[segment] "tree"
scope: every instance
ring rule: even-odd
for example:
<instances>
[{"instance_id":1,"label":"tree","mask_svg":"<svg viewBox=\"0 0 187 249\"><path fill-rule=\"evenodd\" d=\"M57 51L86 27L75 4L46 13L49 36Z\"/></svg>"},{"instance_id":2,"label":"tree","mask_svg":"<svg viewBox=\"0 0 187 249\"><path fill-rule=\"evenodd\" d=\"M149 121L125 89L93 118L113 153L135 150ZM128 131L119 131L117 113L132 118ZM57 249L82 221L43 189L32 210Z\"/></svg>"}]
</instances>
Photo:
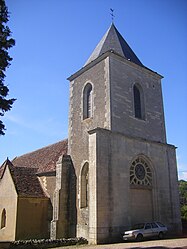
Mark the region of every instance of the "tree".
<instances>
[{"instance_id":1,"label":"tree","mask_svg":"<svg viewBox=\"0 0 187 249\"><path fill-rule=\"evenodd\" d=\"M10 99L8 99L8 95L9 91L8 86L4 84L5 77L6 77L5 73L7 68L10 66L10 61L11 63L12 59L9 54L8 51L11 47L15 45L15 40L11 38L11 32L9 28L6 24L8 22L9 18L8 8L7 7L4 0L0 0L0 117L4 116L5 112L9 111L11 109L13 104L15 100L14 98ZM5 126L1 120L0 121L0 135L4 135L5 133Z\"/></svg>"},{"instance_id":2,"label":"tree","mask_svg":"<svg viewBox=\"0 0 187 249\"><path fill-rule=\"evenodd\" d=\"M180 180L179 183L179 191L180 199L181 213L181 217L183 220L187 220L187 182L183 180Z\"/></svg>"},{"instance_id":3,"label":"tree","mask_svg":"<svg viewBox=\"0 0 187 249\"><path fill-rule=\"evenodd\" d=\"M181 217L183 220L187 220L187 205L183 205L182 207L181 205Z\"/></svg>"}]
</instances>

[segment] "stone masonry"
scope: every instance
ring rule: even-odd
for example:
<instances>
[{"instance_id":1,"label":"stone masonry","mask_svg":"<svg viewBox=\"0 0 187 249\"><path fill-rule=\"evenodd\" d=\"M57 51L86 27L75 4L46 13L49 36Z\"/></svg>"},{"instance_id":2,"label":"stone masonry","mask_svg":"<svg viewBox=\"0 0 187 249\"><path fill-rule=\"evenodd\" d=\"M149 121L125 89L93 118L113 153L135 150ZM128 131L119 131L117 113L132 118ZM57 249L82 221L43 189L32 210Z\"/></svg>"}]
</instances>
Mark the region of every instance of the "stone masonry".
<instances>
[{"instance_id":1,"label":"stone masonry","mask_svg":"<svg viewBox=\"0 0 187 249\"><path fill-rule=\"evenodd\" d=\"M157 220L166 224L171 232L181 232L177 178L175 147L167 144L166 137L161 84L162 76L143 66L119 33L113 23L84 67L73 75L69 77L70 83L69 141L68 152L72 159L77 180L77 196L76 200L77 218L77 236L82 236L88 239L90 243L100 243L119 240L121 232L135 223L147 221ZM92 87L92 96L91 101L92 115L85 119L83 115L84 101L84 90L88 82ZM81 206L82 191L82 171L86 163L88 166L88 204L85 208ZM141 88L141 100L143 118L137 118L135 113L134 84Z\"/></svg>"}]
</instances>

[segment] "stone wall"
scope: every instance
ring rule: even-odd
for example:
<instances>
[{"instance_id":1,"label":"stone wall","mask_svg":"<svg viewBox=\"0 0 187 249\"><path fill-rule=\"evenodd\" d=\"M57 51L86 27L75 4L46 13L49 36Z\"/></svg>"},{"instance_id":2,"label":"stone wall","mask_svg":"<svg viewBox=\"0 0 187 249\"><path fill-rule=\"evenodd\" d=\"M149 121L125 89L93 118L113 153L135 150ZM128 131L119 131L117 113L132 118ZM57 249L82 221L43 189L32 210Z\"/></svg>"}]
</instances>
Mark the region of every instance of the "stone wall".
<instances>
[{"instance_id":1,"label":"stone wall","mask_svg":"<svg viewBox=\"0 0 187 249\"><path fill-rule=\"evenodd\" d=\"M175 157L174 152L176 147L169 145L126 136L122 134L102 129L97 129L90 132L90 169L92 169L92 177L90 177L90 193L95 193L95 199L90 198L90 226L95 233L91 235L90 240L94 243L100 243L112 240L119 240L121 232L136 223L154 220L160 221L167 225L170 231L181 232L181 227L179 209L179 205L176 168ZM130 168L132 161L140 155L149 163L152 173L152 186L132 186L130 183ZM141 204L152 201L152 204L143 205ZM167 154L169 152L169 160Z\"/></svg>"},{"instance_id":2,"label":"stone wall","mask_svg":"<svg viewBox=\"0 0 187 249\"><path fill-rule=\"evenodd\" d=\"M111 111L112 119L111 124L113 132L114 131L120 132L125 134L161 142L166 142L165 126L162 95L161 82L161 77L157 74L149 70L131 63L126 60L122 59L119 56L113 55L110 58L110 74L111 96ZM145 118L141 120L136 118L134 114L133 95L133 86L135 83L141 85L143 92L144 105L145 113Z\"/></svg>"},{"instance_id":3,"label":"stone wall","mask_svg":"<svg viewBox=\"0 0 187 249\"><path fill-rule=\"evenodd\" d=\"M48 195L51 201L52 204L53 202L53 194L55 189L56 183L56 177L55 172L52 174L40 175L39 178L41 184L44 190Z\"/></svg>"},{"instance_id":4,"label":"stone wall","mask_svg":"<svg viewBox=\"0 0 187 249\"><path fill-rule=\"evenodd\" d=\"M70 77L70 99L69 122L68 152L71 156L75 170L76 178L76 188L77 198L76 202L77 216L77 236L82 236L89 240L90 243L96 243L109 242L109 240L118 240L120 235L121 231L137 222L143 217L144 222L147 219L159 220L168 225L170 230L174 229L180 232L180 227L178 197L176 184L177 178L175 156L175 147L166 144L166 139L164 115L161 84L161 76L145 67L141 67L111 52L108 52L103 55ZM130 184L130 166L135 158L141 155L150 166L152 170L153 180L152 185L148 189L144 188L133 188ZM144 108L145 114L143 119L135 118L133 88L134 84L140 84L143 91ZM93 96L92 100L93 106L93 116L83 120L83 90L88 82L92 85ZM88 197L89 203L87 207L81 207L80 203L81 193L81 172L85 164L88 164L89 171L88 180L89 178ZM149 208L147 211L140 201L136 204L137 195L145 203L150 201ZM141 214L136 215L138 209L141 209Z\"/></svg>"},{"instance_id":5,"label":"stone wall","mask_svg":"<svg viewBox=\"0 0 187 249\"><path fill-rule=\"evenodd\" d=\"M76 179L74 167L70 156L66 155L60 157L56 165L56 187L54 192L53 201L53 219L51 223L51 238L53 239L62 238L75 237L76 233L76 225L77 221L76 214Z\"/></svg>"},{"instance_id":6,"label":"stone wall","mask_svg":"<svg viewBox=\"0 0 187 249\"><path fill-rule=\"evenodd\" d=\"M52 214L53 213L49 214L49 209L50 211L52 210L50 206L50 200L47 198L23 198L19 197L18 200L17 224L16 227L16 235L15 240L26 239L36 239L49 238L50 231L50 227L49 225L52 218Z\"/></svg>"},{"instance_id":7,"label":"stone wall","mask_svg":"<svg viewBox=\"0 0 187 249\"><path fill-rule=\"evenodd\" d=\"M88 220L89 212L89 208L81 208L80 203L80 180L81 170L85 163L89 161L89 153L88 134L88 130L98 127L110 128L110 124L109 105L110 101L109 94L109 78L108 57L107 59L98 63L93 67L87 70L82 74L77 77L70 82L70 102L69 125L68 154L70 154L74 165L77 179L77 201L76 205L77 209L77 236L82 236L87 238L89 233L89 218ZM87 83L89 83L92 85L93 93L93 116L89 118L83 120L83 90Z\"/></svg>"}]
</instances>

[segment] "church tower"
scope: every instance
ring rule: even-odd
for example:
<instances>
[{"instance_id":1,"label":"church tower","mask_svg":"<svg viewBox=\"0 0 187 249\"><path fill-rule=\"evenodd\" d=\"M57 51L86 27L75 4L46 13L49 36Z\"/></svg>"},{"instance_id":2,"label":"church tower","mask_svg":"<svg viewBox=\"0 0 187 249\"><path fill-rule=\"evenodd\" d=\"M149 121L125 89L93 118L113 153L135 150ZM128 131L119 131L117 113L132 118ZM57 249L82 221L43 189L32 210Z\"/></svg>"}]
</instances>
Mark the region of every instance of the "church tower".
<instances>
[{"instance_id":1,"label":"church tower","mask_svg":"<svg viewBox=\"0 0 187 249\"><path fill-rule=\"evenodd\" d=\"M113 24L112 24L89 58L84 67L69 77L70 83L69 137L68 142L68 153L71 157L75 169L77 197L76 201L77 219L77 235L87 238L90 243L100 243L118 240L122 232L135 223L157 220L166 224L171 232L180 232L181 228L180 218L175 147L166 143L166 137L161 84L162 76L156 73L143 65Z\"/></svg>"}]
</instances>

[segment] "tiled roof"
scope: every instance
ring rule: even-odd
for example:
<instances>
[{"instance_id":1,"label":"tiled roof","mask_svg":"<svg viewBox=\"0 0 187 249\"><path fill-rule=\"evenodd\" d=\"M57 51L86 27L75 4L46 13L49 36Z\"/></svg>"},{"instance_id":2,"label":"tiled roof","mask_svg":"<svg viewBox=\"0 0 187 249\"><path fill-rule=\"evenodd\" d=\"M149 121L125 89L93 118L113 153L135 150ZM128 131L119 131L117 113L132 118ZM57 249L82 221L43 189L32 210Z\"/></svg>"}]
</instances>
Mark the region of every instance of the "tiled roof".
<instances>
[{"instance_id":1,"label":"tiled roof","mask_svg":"<svg viewBox=\"0 0 187 249\"><path fill-rule=\"evenodd\" d=\"M68 144L68 139L61 141L43 148L37 150L30 153L25 154L12 160L13 165L17 167L32 168L33 168L37 169L37 173L51 172L56 170L56 163L61 155L65 155L67 154Z\"/></svg>"},{"instance_id":2,"label":"tiled roof","mask_svg":"<svg viewBox=\"0 0 187 249\"><path fill-rule=\"evenodd\" d=\"M15 167L12 164L11 168L9 165L9 167L15 186L16 190L20 198L21 197L47 197L47 196L43 190L38 178L36 174L37 169L33 168Z\"/></svg>"},{"instance_id":3,"label":"tiled roof","mask_svg":"<svg viewBox=\"0 0 187 249\"><path fill-rule=\"evenodd\" d=\"M143 64L141 62L130 47L125 40L121 35L113 23L112 24L103 37L96 47L91 55L87 61L85 65L89 64L92 61L96 59L100 56L108 51L112 51L111 50L120 55L126 59L131 61L141 66L143 66Z\"/></svg>"},{"instance_id":4,"label":"tiled roof","mask_svg":"<svg viewBox=\"0 0 187 249\"><path fill-rule=\"evenodd\" d=\"M7 159L1 167L0 170L0 180L2 179L5 171L7 167L9 168L11 176L15 186L17 193L19 196L20 197L31 197L44 198L48 198L46 194L43 190L39 180L36 174L37 169L33 168L16 167Z\"/></svg>"},{"instance_id":5,"label":"tiled roof","mask_svg":"<svg viewBox=\"0 0 187 249\"><path fill-rule=\"evenodd\" d=\"M11 175L15 185L16 190L19 196L24 197L47 197L43 189L37 176L37 173L41 173L54 172L56 169L56 163L61 155L67 155L68 143L67 139L48 146L16 158L11 162L7 159L0 168L0 181L5 171L6 167L9 167Z\"/></svg>"}]
</instances>

